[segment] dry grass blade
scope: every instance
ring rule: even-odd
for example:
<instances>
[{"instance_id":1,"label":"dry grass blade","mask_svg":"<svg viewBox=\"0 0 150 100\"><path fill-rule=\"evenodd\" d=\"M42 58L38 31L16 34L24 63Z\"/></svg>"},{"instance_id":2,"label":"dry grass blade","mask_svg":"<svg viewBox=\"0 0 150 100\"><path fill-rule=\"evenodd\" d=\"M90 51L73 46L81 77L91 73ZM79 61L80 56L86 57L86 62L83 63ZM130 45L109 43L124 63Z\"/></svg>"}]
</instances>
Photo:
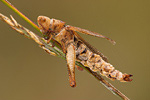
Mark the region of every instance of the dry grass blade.
<instances>
[{"instance_id":1,"label":"dry grass blade","mask_svg":"<svg viewBox=\"0 0 150 100\"><path fill-rule=\"evenodd\" d=\"M11 29L12 28L21 34L28 38L32 39L37 43L39 44L41 48L42 48L50 54L54 56L55 56L57 55L50 50L53 49L49 46L49 50L48 47L46 49L45 45L46 41L42 38L37 35L31 31L17 23L17 22L11 15L11 20L7 17L0 13L0 19L5 22L9 25L10 25ZM49 45L53 45L51 43Z\"/></svg>"},{"instance_id":2,"label":"dry grass blade","mask_svg":"<svg viewBox=\"0 0 150 100\"><path fill-rule=\"evenodd\" d=\"M47 41L41 37L40 37L31 31L17 23L17 22L11 15L11 19L10 19L2 14L0 12L0 20L1 20L7 23L12 28L21 34L28 38L32 39L43 49L48 53L54 56L57 56L62 58L65 59L65 54L64 54L59 46L58 47L56 46L57 47L52 47L52 43L51 41L48 45L47 42ZM76 62L76 66L77 65L83 68L91 74L97 79L107 88L113 93L117 95L121 98L125 100L129 100L126 96L117 89L112 85L105 80L98 74L97 73L92 71L88 68L82 65L78 62ZM55 43L57 43L56 41ZM59 45L58 43L57 45Z\"/></svg>"}]
</instances>

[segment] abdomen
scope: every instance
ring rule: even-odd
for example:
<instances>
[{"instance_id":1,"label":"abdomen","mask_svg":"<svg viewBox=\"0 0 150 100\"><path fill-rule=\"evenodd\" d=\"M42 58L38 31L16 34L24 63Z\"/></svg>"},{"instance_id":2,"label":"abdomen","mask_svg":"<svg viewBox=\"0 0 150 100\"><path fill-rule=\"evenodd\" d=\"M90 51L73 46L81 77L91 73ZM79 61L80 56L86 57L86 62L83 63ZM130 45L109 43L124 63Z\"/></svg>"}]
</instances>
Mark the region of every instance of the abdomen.
<instances>
[{"instance_id":1,"label":"abdomen","mask_svg":"<svg viewBox=\"0 0 150 100\"><path fill-rule=\"evenodd\" d=\"M77 41L75 45L76 45L76 57L77 61L78 61L85 66L90 68L91 70L95 72L99 72L102 76L103 75L112 80L116 79L120 81L132 81L132 79L128 78L132 76L132 75L127 74L123 74L123 73L117 70L115 70L115 69L111 64L104 61L101 56L92 52L87 48L85 44L84 45L81 41Z\"/></svg>"}]
</instances>

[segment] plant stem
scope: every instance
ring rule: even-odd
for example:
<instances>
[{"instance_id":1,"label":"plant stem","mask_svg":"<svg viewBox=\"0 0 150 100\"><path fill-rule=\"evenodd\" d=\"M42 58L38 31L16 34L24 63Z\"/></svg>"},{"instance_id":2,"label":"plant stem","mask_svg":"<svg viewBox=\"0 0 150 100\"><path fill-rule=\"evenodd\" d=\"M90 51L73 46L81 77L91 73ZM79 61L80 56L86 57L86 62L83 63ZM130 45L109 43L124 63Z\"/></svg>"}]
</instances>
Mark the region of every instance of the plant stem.
<instances>
[{"instance_id":1,"label":"plant stem","mask_svg":"<svg viewBox=\"0 0 150 100\"><path fill-rule=\"evenodd\" d=\"M1 0L3 3L15 12L22 18L27 22L38 31L41 33L39 27L27 17L16 8L8 1L6 0Z\"/></svg>"}]
</instances>

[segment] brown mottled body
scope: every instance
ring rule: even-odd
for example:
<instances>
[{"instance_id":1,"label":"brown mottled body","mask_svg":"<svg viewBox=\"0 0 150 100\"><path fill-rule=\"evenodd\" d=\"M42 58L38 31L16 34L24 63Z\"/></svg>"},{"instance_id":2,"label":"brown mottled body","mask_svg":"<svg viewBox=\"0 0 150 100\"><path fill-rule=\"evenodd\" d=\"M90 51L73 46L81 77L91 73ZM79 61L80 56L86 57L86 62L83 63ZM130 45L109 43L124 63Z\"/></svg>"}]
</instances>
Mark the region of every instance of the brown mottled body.
<instances>
[{"instance_id":1,"label":"brown mottled body","mask_svg":"<svg viewBox=\"0 0 150 100\"><path fill-rule=\"evenodd\" d=\"M106 38L106 39L111 41L111 42L115 43L114 41L104 36L94 32L76 27L65 25L65 22L59 20L53 19L43 16L39 16L38 19L38 23L41 30L44 35L44 37L47 41L49 43L51 39L52 38L59 42L62 47L63 52L66 54L66 58L67 62L70 85L70 86L74 87L76 86L75 77L75 61L78 61L85 66L89 67L92 71L97 72L97 70L101 74L113 80L115 79L126 82L126 81L130 81L133 80L129 78L133 75L125 74L124 74L114 68L111 64L107 62L107 58L101 53L96 50L90 45L81 37L74 31L77 31L86 34L98 37ZM76 67L80 70L84 70L78 66Z\"/></svg>"},{"instance_id":2,"label":"brown mottled body","mask_svg":"<svg viewBox=\"0 0 150 100\"><path fill-rule=\"evenodd\" d=\"M122 82L129 81L130 81L132 80L128 78L132 76L131 75L125 74L124 74L121 72L117 70L115 70L115 68L109 63L103 60L101 56L92 52L91 51L91 50L87 48L85 44L80 41L75 41L77 49L76 50L76 60L80 62L85 66L89 67L92 71L97 72L97 71L101 73L99 74L106 76L106 77L111 79L112 80L116 79Z\"/></svg>"}]
</instances>

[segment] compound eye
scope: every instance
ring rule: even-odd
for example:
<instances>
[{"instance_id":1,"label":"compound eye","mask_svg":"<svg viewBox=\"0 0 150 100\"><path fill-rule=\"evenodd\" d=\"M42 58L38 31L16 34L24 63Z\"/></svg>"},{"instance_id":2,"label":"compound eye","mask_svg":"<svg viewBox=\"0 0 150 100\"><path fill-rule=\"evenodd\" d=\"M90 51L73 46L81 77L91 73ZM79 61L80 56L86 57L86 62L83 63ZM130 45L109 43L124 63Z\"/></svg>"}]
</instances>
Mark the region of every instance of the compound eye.
<instances>
[{"instance_id":1,"label":"compound eye","mask_svg":"<svg viewBox=\"0 0 150 100\"><path fill-rule=\"evenodd\" d=\"M46 18L42 18L42 20L41 18L42 22L46 22Z\"/></svg>"},{"instance_id":2,"label":"compound eye","mask_svg":"<svg viewBox=\"0 0 150 100\"><path fill-rule=\"evenodd\" d=\"M39 17L39 22L43 23L46 22L46 19L42 17L40 19Z\"/></svg>"},{"instance_id":3,"label":"compound eye","mask_svg":"<svg viewBox=\"0 0 150 100\"><path fill-rule=\"evenodd\" d=\"M39 16L37 20L39 21L37 22L45 22L46 20L47 19L43 16Z\"/></svg>"}]
</instances>

